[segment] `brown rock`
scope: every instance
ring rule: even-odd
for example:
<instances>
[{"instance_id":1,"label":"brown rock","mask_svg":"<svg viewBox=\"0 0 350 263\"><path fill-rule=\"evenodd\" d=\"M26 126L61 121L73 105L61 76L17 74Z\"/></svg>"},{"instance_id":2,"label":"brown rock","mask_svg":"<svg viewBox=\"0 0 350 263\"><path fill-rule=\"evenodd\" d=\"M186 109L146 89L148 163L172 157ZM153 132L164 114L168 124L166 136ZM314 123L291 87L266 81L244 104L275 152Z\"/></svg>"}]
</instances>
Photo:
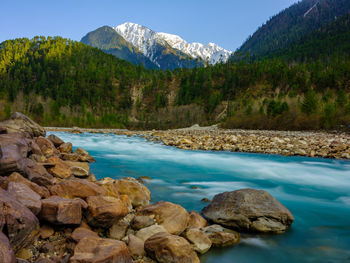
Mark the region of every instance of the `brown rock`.
<instances>
[{"instance_id":1,"label":"brown rock","mask_svg":"<svg viewBox=\"0 0 350 263\"><path fill-rule=\"evenodd\" d=\"M15 252L19 250L19 248L25 247L30 244L36 239L39 229L39 224L38 220L35 216L30 210L15 199L4 190L0 188L0 229L7 233L10 243Z\"/></svg>"},{"instance_id":2,"label":"brown rock","mask_svg":"<svg viewBox=\"0 0 350 263\"><path fill-rule=\"evenodd\" d=\"M62 225L79 225L81 222L82 216L81 203L77 200L68 199L56 196L51 196L50 198L42 200L42 209L39 215L40 219L47 221L53 224Z\"/></svg>"},{"instance_id":3,"label":"brown rock","mask_svg":"<svg viewBox=\"0 0 350 263\"><path fill-rule=\"evenodd\" d=\"M45 223L42 227L41 225L40 232L40 236L42 239L46 239L53 235L55 231L54 230L52 227L46 224Z\"/></svg>"},{"instance_id":4,"label":"brown rock","mask_svg":"<svg viewBox=\"0 0 350 263\"><path fill-rule=\"evenodd\" d=\"M211 241L213 246L218 247L223 247L237 244L240 240L240 234L232 230L226 229L219 225L211 225L204 228L203 229L204 232L208 237Z\"/></svg>"},{"instance_id":5,"label":"brown rock","mask_svg":"<svg viewBox=\"0 0 350 263\"><path fill-rule=\"evenodd\" d=\"M41 197L37 193L32 190L26 185L22 183L16 182L9 182L7 188L7 192L19 201L25 206L28 208L36 215L40 212L41 208L41 200L40 202Z\"/></svg>"},{"instance_id":6,"label":"brown rock","mask_svg":"<svg viewBox=\"0 0 350 263\"><path fill-rule=\"evenodd\" d=\"M9 177L5 178L7 179L3 182L2 187L7 190L7 186L9 182L14 182L21 183L26 185L32 190L42 197L42 198L46 198L50 196L50 195L49 191L45 188L40 186L35 183L32 182L25 178L21 175L20 174L15 172L16 173L12 173Z\"/></svg>"},{"instance_id":7,"label":"brown rock","mask_svg":"<svg viewBox=\"0 0 350 263\"><path fill-rule=\"evenodd\" d=\"M109 196L117 198L120 198L120 196L118 192L118 190L114 182L116 181L110 178L104 178L98 181L97 180L97 184L101 186L105 189L107 193L106 195Z\"/></svg>"},{"instance_id":8,"label":"brown rock","mask_svg":"<svg viewBox=\"0 0 350 263\"><path fill-rule=\"evenodd\" d=\"M131 256L136 258L138 257L142 257L146 255L146 253L144 249L144 241L134 235L130 234L129 236L128 234L128 248L130 252Z\"/></svg>"},{"instance_id":9,"label":"brown rock","mask_svg":"<svg viewBox=\"0 0 350 263\"><path fill-rule=\"evenodd\" d=\"M242 189L236 191L219 194L215 196L211 204L202 210L203 215L214 222L222 225L245 231L281 233L285 231L292 223L295 220L289 210L267 192L262 190L248 189Z\"/></svg>"},{"instance_id":10,"label":"brown rock","mask_svg":"<svg viewBox=\"0 0 350 263\"><path fill-rule=\"evenodd\" d=\"M199 253L202 254L206 253L211 247L212 243L210 239L204 232L199 229L195 228L190 228L192 229L187 230L185 234L186 239L191 243L194 250Z\"/></svg>"},{"instance_id":11,"label":"brown rock","mask_svg":"<svg viewBox=\"0 0 350 263\"><path fill-rule=\"evenodd\" d=\"M62 140L57 136L53 134L52 134L47 137L52 143L53 143L55 147L58 147L64 143L64 141Z\"/></svg>"},{"instance_id":12,"label":"brown rock","mask_svg":"<svg viewBox=\"0 0 350 263\"><path fill-rule=\"evenodd\" d=\"M84 162L93 162L96 160L92 157L91 157L87 151L81 148L77 148L74 152L74 154L78 155L79 157L79 161Z\"/></svg>"},{"instance_id":13,"label":"brown rock","mask_svg":"<svg viewBox=\"0 0 350 263\"><path fill-rule=\"evenodd\" d=\"M79 167L87 171L88 175L90 172L90 167L88 162L84 162L72 161L65 161L66 165L67 163L71 168L74 167Z\"/></svg>"},{"instance_id":14,"label":"brown rock","mask_svg":"<svg viewBox=\"0 0 350 263\"><path fill-rule=\"evenodd\" d=\"M150 191L147 189L148 188L134 178L123 178L125 179L120 179L115 181L115 184L120 194L128 195L133 206L136 207L141 206L148 205L150 200L151 200L151 196Z\"/></svg>"},{"instance_id":15,"label":"brown rock","mask_svg":"<svg viewBox=\"0 0 350 263\"><path fill-rule=\"evenodd\" d=\"M89 196L87 198L88 208L86 216L89 224L93 226L107 228L111 227L113 224L123 217L127 215L129 211L125 205L120 199L107 196Z\"/></svg>"},{"instance_id":16,"label":"brown rock","mask_svg":"<svg viewBox=\"0 0 350 263\"><path fill-rule=\"evenodd\" d=\"M105 262L112 263L132 263L131 257L127 247L124 242L119 241L111 239L94 238L86 237L81 239L75 248L74 252L74 256L70 259L70 263L101 263Z\"/></svg>"},{"instance_id":17,"label":"brown rock","mask_svg":"<svg viewBox=\"0 0 350 263\"><path fill-rule=\"evenodd\" d=\"M53 157L48 158L47 162L50 163L54 163L55 165L54 167L50 168L48 168L49 173L55 176L56 177L63 179L70 177L72 174L70 167L66 163L56 156L51 156Z\"/></svg>"},{"instance_id":18,"label":"brown rock","mask_svg":"<svg viewBox=\"0 0 350 263\"><path fill-rule=\"evenodd\" d=\"M106 192L104 188L94 183L92 183L82 179L69 179L71 180L67 180L60 182L61 183L55 185L50 188L50 191L52 195L56 195L61 197L70 198L80 198L84 199L90 196L102 195L106 195Z\"/></svg>"},{"instance_id":19,"label":"brown rock","mask_svg":"<svg viewBox=\"0 0 350 263\"><path fill-rule=\"evenodd\" d=\"M189 213L190 219L188 225L189 228L202 228L207 226L208 224L207 222L201 215L194 211L192 211Z\"/></svg>"},{"instance_id":20,"label":"brown rock","mask_svg":"<svg viewBox=\"0 0 350 263\"><path fill-rule=\"evenodd\" d=\"M137 215L154 215L155 220L158 224L163 226L170 234L180 235L186 228L188 224L189 220L189 215L185 209L179 205L168 202L161 201L154 204L147 206L143 207L140 211L138 211Z\"/></svg>"},{"instance_id":21,"label":"brown rock","mask_svg":"<svg viewBox=\"0 0 350 263\"><path fill-rule=\"evenodd\" d=\"M131 227L136 230L137 230L148 227L155 224L156 222L154 218L156 216L152 215L136 215L132 221L131 223Z\"/></svg>"},{"instance_id":22,"label":"brown rock","mask_svg":"<svg viewBox=\"0 0 350 263\"><path fill-rule=\"evenodd\" d=\"M52 156L54 155L58 155L58 152L54 145L50 140L45 138L41 136L36 139L36 142L39 147L41 151L47 158Z\"/></svg>"},{"instance_id":23,"label":"brown rock","mask_svg":"<svg viewBox=\"0 0 350 263\"><path fill-rule=\"evenodd\" d=\"M25 166L24 169L25 174L28 179L33 182L39 185L40 186L47 187L55 183L55 180L52 175L50 175L47 171L43 166L43 165L38 164L33 161L29 159L24 159Z\"/></svg>"},{"instance_id":24,"label":"brown rock","mask_svg":"<svg viewBox=\"0 0 350 263\"><path fill-rule=\"evenodd\" d=\"M120 240L124 237L125 237L127 230L129 227L129 222L124 218L122 219L121 219L117 222L113 224L111 228L109 230L109 236L107 237L114 239Z\"/></svg>"},{"instance_id":25,"label":"brown rock","mask_svg":"<svg viewBox=\"0 0 350 263\"><path fill-rule=\"evenodd\" d=\"M68 154L72 153L73 146L72 143L68 142L66 143L64 143L58 147L58 151L61 153L65 153Z\"/></svg>"},{"instance_id":26,"label":"brown rock","mask_svg":"<svg viewBox=\"0 0 350 263\"><path fill-rule=\"evenodd\" d=\"M75 162L79 162L79 156L75 154L67 153L61 153L60 156L61 159L67 161Z\"/></svg>"},{"instance_id":27,"label":"brown rock","mask_svg":"<svg viewBox=\"0 0 350 263\"><path fill-rule=\"evenodd\" d=\"M1 263L16 263L16 258L14 253L10 245L10 243L7 237L0 231L0 255Z\"/></svg>"},{"instance_id":28,"label":"brown rock","mask_svg":"<svg viewBox=\"0 0 350 263\"><path fill-rule=\"evenodd\" d=\"M161 232L165 232L168 233L166 229L163 226L159 225L153 225L148 227L140 229L136 234L137 237L144 241L145 241L152 236L156 234Z\"/></svg>"},{"instance_id":29,"label":"brown rock","mask_svg":"<svg viewBox=\"0 0 350 263\"><path fill-rule=\"evenodd\" d=\"M82 227L77 227L73 232L71 236L74 241L79 242L81 239L86 238L97 238L99 237L97 233L90 230Z\"/></svg>"},{"instance_id":30,"label":"brown rock","mask_svg":"<svg viewBox=\"0 0 350 263\"><path fill-rule=\"evenodd\" d=\"M192 249L191 245L189 244L187 240L181 237L162 232L154 235L146 240L144 247L146 252L150 257L158 262L163 263L200 263L199 259L196 253Z\"/></svg>"},{"instance_id":31,"label":"brown rock","mask_svg":"<svg viewBox=\"0 0 350 263\"><path fill-rule=\"evenodd\" d=\"M89 172L83 168L76 166L72 166L74 167L70 167L72 174L73 175L76 177L83 178L85 178L89 176Z\"/></svg>"}]
</instances>

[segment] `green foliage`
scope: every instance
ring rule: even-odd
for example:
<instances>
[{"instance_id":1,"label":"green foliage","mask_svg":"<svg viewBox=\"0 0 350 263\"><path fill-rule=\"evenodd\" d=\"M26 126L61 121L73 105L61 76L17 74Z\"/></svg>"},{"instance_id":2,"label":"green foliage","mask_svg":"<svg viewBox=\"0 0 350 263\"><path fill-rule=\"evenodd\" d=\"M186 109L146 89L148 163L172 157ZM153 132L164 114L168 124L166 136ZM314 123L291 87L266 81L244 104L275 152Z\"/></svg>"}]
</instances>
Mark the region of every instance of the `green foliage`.
<instances>
[{"instance_id":1,"label":"green foliage","mask_svg":"<svg viewBox=\"0 0 350 263\"><path fill-rule=\"evenodd\" d=\"M311 114L316 112L318 108L318 101L316 93L311 89L309 89L305 95L301 108L302 112L306 114L307 115L311 115Z\"/></svg>"},{"instance_id":2,"label":"green foliage","mask_svg":"<svg viewBox=\"0 0 350 263\"><path fill-rule=\"evenodd\" d=\"M275 117L278 115L280 115L289 110L289 107L287 103L285 102L283 102L283 103L279 101L271 100L268 105L267 108L267 115L274 118Z\"/></svg>"}]
</instances>

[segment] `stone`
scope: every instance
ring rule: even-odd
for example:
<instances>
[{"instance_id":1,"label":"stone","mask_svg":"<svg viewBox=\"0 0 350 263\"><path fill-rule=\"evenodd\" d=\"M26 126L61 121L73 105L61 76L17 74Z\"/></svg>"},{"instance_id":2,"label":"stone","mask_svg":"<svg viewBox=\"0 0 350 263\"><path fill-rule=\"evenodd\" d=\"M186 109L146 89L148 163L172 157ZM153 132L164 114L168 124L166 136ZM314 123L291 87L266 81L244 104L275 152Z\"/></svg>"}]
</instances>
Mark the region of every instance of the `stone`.
<instances>
[{"instance_id":1,"label":"stone","mask_svg":"<svg viewBox=\"0 0 350 263\"><path fill-rule=\"evenodd\" d=\"M210 239L204 232L199 229L195 228L190 228L192 229L187 230L185 234L186 239L191 243L194 250L199 253L202 254L206 253L211 247L212 245L212 243Z\"/></svg>"},{"instance_id":2,"label":"stone","mask_svg":"<svg viewBox=\"0 0 350 263\"><path fill-rule=\"evenodd\" d=\"M62 160L67 161L76 162L80 162L79 160L79 156L75 154L67 153L62 153L59 155Z\"/></svg>"},{"instance_id":3,"label":"stone","mask_svg":"<svg viewBox=\"0 0 350 263\"><path fill-rule=\"evenodd\" d=\"M26 207L10 195L4 190L0 188L0 230L6 233L10 242L11 246L16 253L20 248L25 247L33 242L37 237L39 230L39 221L31 211Z\"/></svg>"},{"instance_id":4,"label":"stone","mask_svg":"<svg viewBox=\"0 0 350 263\"><path fill-rule=\"evenodd\" d=\"M18 173L15 172L10 175L11 176L6 177L6 179L2 184L1 186L5 189L7 189L7 184L8 186L9 182L14 182L21 183L26 185L32 190L38 194L42 198L46 198L50 196L50 192L45 188L38 185L37 184L30 181Z\"/></svg>"},{"instance_id":5,"label":"stone","mask_svg":"<svg viewBox=\"0 0 350 263\"><path fill-rule=\"evenodd\" d=\"M162 232L154 235L145 241L144 247L147 254L153 259L160 263L198 263L200 262L198 257L187 240L181 237L164 232Z\"/></svg>"},{"instance_id":6,"label":"stone","mask_svg":"<svg viewBox=\"0 0 350 263\"><path fill-rule=\"evenodd\" d=\"M33 257L33 253L30 249L22 248L16 253L16 257L20 258L21 259L28 260Z\"/></svg>"},{"instance_id":7,"label":"stone","mask_svg":"<svg viewBox=\"0 0 350 263\"><path fill-rule=\"evenodd\" d=\"M154 215L155 220L158 224L163 226L170 234L180 235L186 228L188 224L189 220L189 214L184 208L179 205L173 203L161 201L151 205L144 206L141 210L137 212L137 215Z\"/></svg>"},{"instance_id":8,"label":"stone","mask_svg":"<svg viewBox=\"0 0 350 263\"><path fill-rule=\"evenodd\" d=\"M97 233L83 227L77 227L72 233L71 237L75 242L79 242L81 239L86 238L97 238L99 237Z\"/></svg>"},{"instance_id":9,"label":"stone","mask_svg":"<svg viewBox=\"0 0 350 263\"><path fill-rule=\"evenodd\" d=\"M70 169L72 173L75 177L84 178L88 177L89 176L89 172L83 168L76 166L72 166L74 167L70 167Z\"/></svg>"},{"instance_id":10,"label":"stone","mask_svg":"<svg viewBox=\"0 0 350 263\"><path fill-rule=\"evenodd\" d=\"M82 215L81 203L77 200L63 198L58 196L51 196L50 198L42 200L42 209L39 215L39 219L58 225L78 225L81 223Z\"/></svg>"},{"instance_id":11,"label":"stone","mask_svg":"<svg viewBox=\"0 0 350 263\"><path fill-rule=\"evenodd\" d=\"M70 168L74 167L78 167L83 169L87 171L88 174L90 174L90 168L89 163L85 162L73 161L65 161L65 163L69 165Z\"/></svg>"},{"instance_id":12,"label":"stone","mask_svg":"<svg viewBox=\"0 0 350 263\"><path fill-rule=\"evenodd\" d=\"M41 203L40 199L41 199L40 195L39 195L26 185L22 183L18 182L9 182L7 188L7 192L19 201L25 206L32 211L34 215L36 215L40 212L41 208Z\"/></svg>"},{"instance_id":13,"label":"stone","mask_svg":"<svg viewBox=\"0 0 350 263\"><path fill-rule=\"evenodd\" d=\"M117 188L114 182L116 181L110 178L104 178L98 181L97 180L97 184L101 186L105 189L107 193L106 195L109 196L117 198L120 198L120 196Z\"/></svg>"},{"instance_id":14,"label":"stone","mask_svg":"<svg viewBox=\"0 0 350 263\"><path fill-rule=\"evenodd\" d=\"M136 230L137 230L148 227L155 224L156 222L154 218L154 215L136 215L132 221L131 223L131 227Z\"/></svg>"},{"instance_id":15,"label":"stone","mask_svg":"<svg viewBox=\"0 0 350 263\"><path fill-rule=\"evenodd\" d=\"M0 255L1 263L16 263L16 258L14 253L12 249L9 241L7 237L7 236L0 231Z\"/></svg>"},{"instance_id":16,"label":"stone","mask_svg":"<svg viewBox=\"0 0 350 263\"><path fill-rule=\"evenodd\" d=\"M92 157L91 157L87 151L79 147L80 148L78 148L74 151L74 155L75 154L79 156L79 161L84 162L93 162L96 160Z\"/></svg>"},{"instance_id":17,"label":"stone","mask_svg":"<svg viewBox=\"0 0 350 263\"><path fill-rule=\"evenodd\" d=\"M237 244L240 240L240 234L232 230L221 227L223 226L217 225L211 225L202 229L211 241L213 246L216 247L224 247L233 245Z\"/></svg>"},{"instance_id":18,"label":"stone","mask_svg":"<svg viewBox=\"0 0 350 263\"><path fill-rule=\"evenodd\" d=\"M40 235L41 239L46 239L53 235L55 233L54 229L50 226L46 224L45 224L40 227Z\"/></svg>"},{"instance_id":19,"label":"stone","mask_svg":"<svg viewBox=\"0 0 350 263\"><path fill-rule=\"evenodd\" d=\"M292 215L289 210L267 192L262 190L248 189L244 189L235 191L223 193L216 195L210 205L204 208L202 212L205 217L218 224L236 229L240 231L246 231L270 233L282 233L287 230L294 220Z\"/></svg>"},{"instance_id":20,"label":"stone","mask_svg":"<svg viewBox=\"0 0 350 263\"><path fill-rule=\"evenodd\" d=\"M60 153L63 153L68 154L72 153L73 149L73 147L72 143L68 142L66 143L61 144L58 148L57 148Z\"/></svg>"},{"instance_id":21,"label":"stone","mask_svg":"<svg viewBox=\"0 0 350 263\"><path fill-rule=\"evenodd\" d=\"M208 224L208 223L201 215L194 211L191 211L189 214L190 217L188 225L188 228L202 228L207 226Z\"/></svg>"},{"instance_id":22,"label":"stone","mask_svg":"<svg viewBox=\"0 0 350 263\"><path fill-rule=\"evenodd\" d=\"M128 195L133 206L135 207L148 205L151 199L151 194L147 187L135 179L133 178L123 178L125 179L120 179L115 181L115 184L117 188L119 193L124 195Z\"/></svg>"},{"instance_id":23,"label":"stone","mask_svg":"<svg viewBox=\"0 0 350 263\"><path fill-rule=\"evenodd\" d=\"M43 165L38 164L33 161L29 159L23 159L25 165L24 169L24 173L29 180L39 185L47 188L49 186L55 183L55 181L54 177L47 172Z\"/></svg>"},{"instance_id":24,"label":"stone","mask_svg":"<svg viewBox=\"0 0 350 263\"><path fill-rule=\"evenodd\" d=\"M52 142L48 139L41 136L36 139L36 143L39 147L43 155L48 158L54 155L58 155L58 152L56 148Z\"/></svg>"},{"instance_id":25,"label":"stone","mask_svg":"<svg viewBox=\"0 0 350 263\"><path fill-rule=\"evenodd\" d=\"M136 258L139 257L143 257L147 254L146 253L144 249L144 241L141 239L135 236L136 235L129 234L128 237L128 248L130 252L131 256Z\"/></svg>"},{"instance_id":26,"label":"stone","mask_svg":"<svg viewBox=\"0 0 350 263\"><path fill-rule=\"evenodd\" d=\"M96 227L109 228L120 219L127 215L129 211L125 205L120 199L112 197L106 196L90 196L86 199L88 206L86 217L89 224Z\"/></svg>"},{"instance_id":27,"label":"stone","mask_svg":"<svg viewBox=\"0 0 350 263\"><path fill-rule=\"evenodd\" d=\"M0 125L2 129L6 129L6 133L27 133L31 135L33 137L46 136L46 132L45 129L29 118L23 114L18 112L14 112L16 113L13 113L10 119L6 121L0 123Z\"/></svg>"},{"instance_id":28,"label":"stone","mask_svg":"<svg viewBox=\"0 0 350 263\"><path fill-rule=\"evenodd\" d=\"M132 259L125 243L117 240L97 238L86 237L81 239L77 245L74 250L74 256L70 258L70 263L101 263L105 262L114 263L132 263Z\"/></svg>"},{"instance_id":29,"label":"stone","mask_svg":"<svg viewBox=\"0 0 350 263\"><path fill-rule=\"evenodd\" d=\"M70 180L65 180L51 187L50 190L51 194L66 198L80 198L84 199L90 196L102 195L106 195L106 190L102 187L94 183L92 183L82 179L68 179Z\"/></svg>"},{"instance_id":30,"label":"stone","mask_svg":"<svg viewBox=\"0 0 350 263\"><path fill-rule=\"evenodd\" d=\"M163 226L159 225L153 225L139 230L136 234L137 237L144 241L145 241L149 238L155 234L162 232L164 232L168 233L166 229Z\"/></svg>"},{"instance_id":31,"label":"stone","mask_svg":"<svg viewBox=\"0 0 350 263\"><path fill-rule=\"evenodd\" d=\"M109 230L109 236L107 237L114 239L120 240L124 237L125 237L127 230L129 226L129 222L124 218L122 219L121 219L117 222L113 224L111 228Z\"/></svg>"},{"instance_id":32,"label":"stone","mask_svg":"<svg viewBox=\"0 0 350 263\"><path fill-rule=\"evenodd\" d=\"M63 179L65 179L71 176L72 174L70 167L66 163L56 156L51 156L53 157L48 158L47 162L55 164L55 166L51 168L48 168L49 173L56 177Z\"/></svg>"},{"instance_id":33,"label":"stone","mask_svg":"<svg viewBox=\"0 0 350 263\"><path fill-rule=\"evenodd\" d=\"M57 136L53 134L50 135L46 138L48 139L53 143L56 148L60 146L65 142Z\"/></svg>"}]
</instances>

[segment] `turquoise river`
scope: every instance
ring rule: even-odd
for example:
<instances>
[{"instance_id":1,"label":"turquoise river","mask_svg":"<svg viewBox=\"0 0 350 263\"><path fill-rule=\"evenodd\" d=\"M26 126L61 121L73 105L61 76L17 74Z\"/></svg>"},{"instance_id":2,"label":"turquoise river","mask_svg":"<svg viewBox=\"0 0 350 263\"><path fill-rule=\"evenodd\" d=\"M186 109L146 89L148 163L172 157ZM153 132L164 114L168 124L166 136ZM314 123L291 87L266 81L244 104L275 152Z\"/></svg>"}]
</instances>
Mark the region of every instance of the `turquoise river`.
<instances>
[{"instance_id":1,"label":"turquoise river","mask_svg":"<svg viewBox=\"0 0 350 263\"><path fill-rule=\"evenodd\" d=\"M194 210L199 212L206 205L200 201L204 198L211 198L218 193L245 188L253 188L266 190L279 200L293 213L295 220L290 230L282 235L251 235L243 234L241 242L234 247L218 249L212 249L206 254L200 257L202 263L225 263L294 262L350 262L350 161L345 161L310 158L224 152L187 151L161 145L157 143L147 142L144 138L97 134L84 134L78 135L56 132L64 141L72 142L75 147L83 147L98 161L90 166L97 179L108 177L115 178L148 176L152 179L146 183L152 194L152 202L163 200L180 204L189 211Z\"/></svg>"}]
</instances>

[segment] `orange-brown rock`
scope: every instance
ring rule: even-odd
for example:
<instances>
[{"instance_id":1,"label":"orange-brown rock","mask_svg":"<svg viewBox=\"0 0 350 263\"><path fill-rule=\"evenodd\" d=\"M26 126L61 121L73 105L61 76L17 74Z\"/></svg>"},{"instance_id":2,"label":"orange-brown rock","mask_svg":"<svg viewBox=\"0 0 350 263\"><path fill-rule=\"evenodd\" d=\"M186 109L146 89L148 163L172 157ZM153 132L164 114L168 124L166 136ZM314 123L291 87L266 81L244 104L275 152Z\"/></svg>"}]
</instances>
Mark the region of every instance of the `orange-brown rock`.
<instances>
[{"instance_id":1,"label":"orange-brown rock","mask_svg":"<svg viewBox=\"0 0 350 263\"><path fill-rule=\"evenodd\" d=\"M137 215L154 215L155 220L158 224L163 226L170 234L180 235L186 228L188 224L189 220L189 214L184 208L179 205L173 203L161 201L154 204L143 207L140 211L137 212Z\"/></svg>"},{"instance_id":2,"label":"orange-brown rock","mask_svg":"<svg viewBox=\"0 0 350 263\"><path fill-rule=\"evenodd\" d=\"M208 236L211 241L213 246L218 247L222 247L229 246L237 244L240 240L240 234L232 230L228 229L225 228L219 225L211 225L204 228L203 229L204 233Z\"/></svg>"},{"instance_id":3,"label":"orange-brown rock","mask_svg":"<svg viewBox=\"0 0 350 263\"><path fill-rule=\"evenodd\" d=\"M49 191L45 188L38 185L37 184L30 181L18 173L14 172L9 176L5 178L7 179L3 182L2 187L7 190L7 186L9 182L15 182L22 183L26 185L32 190L38 194L43 198L46 198L50 196L50 195Z\"/></svg>"},{"instance_id":4,"label":"orange-brown rock","mask_svg":"<svg viewBox=\"0 0 350 263\"><path fill-rule=\"evenodd\" d=\"M142 257L146 255L144 248L144 241L134 235L130 234L129 236L128 234L128 248L130 252L131 256L136 258L138 257Z\"/></svg>"},{"instance_id":5,"label":"orange-brown rock","mask_svg":"<svg viewBox=\"0 0 350 263\"><path fill-rule=\"evenodd\" d=\"M70 258L70 263L105 263L132 263L132 259L129 252L127 247L124 242L119 241L111 239L95 238L90 237L86 237L81 239L75 248L74 252L74 256Z\"/></svg>"},{"instance_id":6,"label":"orange-brown rock","mask_svg":"<svg viewBox=\"0 0 350 263\"><path fill-rule=\"evenodd\" d=\"M54 155L58 155L58 152L56 148L52 142L48 139L41 136L36 139L36 143L39 147L41 151L46 157L50 157Z\"/></svg>"},{"instance_id":7,"label":"orange-brown rock","mask_svg":"<svg viewBox=\"0 0 350 263\"><path fill-rule=\"evenodd\" d=\"M21 248L25 247L33 242L36 238L38 234L39 230L39 221L31 211L26 207L10 195L4 190L0 188L0 229L6 232L11 245L15 252Z\"/></svg>"},{"instance_id":8,"label":"orange-brown rock","mask_svg":"<svg viewBox=\"0 0 350 263\"><path fill-rule=\"evenodd\" d=\"M133 206L136 207L141 206L148 205L151 199L151 195L149 190L148 190L146 186L145 186L134 178L123 178L125 179L120 179L115 181L115 186L116 184L119 193L122 194L128 195Z\"/></svg>"},{"instance_id":9,"label":"orange-brown rock","mask_svg":"<svg viewBox=\"0 0 350 263\"><path fill-rule=\"evenodd\" d=\"M0 257L1 263L16 263L16 258L14 253L12 249L9 241L7 237L1 231L0 233Z\"/></svg>"},{"instance_id":10,"label":"orange-brown rock","mask_svg":"<svg viewBox=\"0 0 350 263\"><path fill-rule=\"evenodd\" d=\"M201 230L197 228L191 228L186 231L185 234L186 239L190 242L194 250L199 253L202 254L206 253L211 247L212 246L212 242L210 238Z\"/></svg>"},{"instance_id":11,"label":"orange-brown rock","mask_svg":"<svg viewBox=\"0 0 350 263\"><path fill-rule=\"evenodd\" d=\"M160 263L200 263L199 259L197 255L193 250L191 246L187 240L181 237L174 235L169 234L165 232L161 232L152 236L145 241L144 247L147 254L153 259Z\"/></svg>"},{"instance_id":12,"label":"orange-brown rock","mask_svg":"<svg viewBox=\"0 0 350 263\"><path fill-rule=\"evenodd\" d=\"M63 179L70 177L72 174L69 165L66 164L66 163L56 156L51 156L53 157L48 158L47 162L55 164L55 166L51 168L48 168L49 173L55 176L56 177Z\"/></svg>"},{"instance_id":13,"label":"orange-brown rock","mask_svg":"<svg viewBox=\"0 0 350 263\"><path fill-rule=\"evenodd\" d=\"M93 162L96 160L92 157L91 157L87 151L81 148L77 148L74 152L74 154L78 155L79 157L79 161L84 162Z\"/></svg>"},{"instance_id":14,"label":"orange-brown rock","mask_svg":"<svg viewBox=\"0 0 350 263\"><path fill-rule=\"evenodd\" d=\"M98 227L107 228L111 227L114 223L128 214L129 212L128 208L125 205L123 201L118 198L111 197L107 196L90 196L86 199L88 206L86 217L90 225Z\"/></svg>"},{"instance_id":15,"label":"orange-brown rock","mask_svg":"<svg viewBox=\"0 0 350 263\"><path fill-rule=\"evenodd\" d=\"M202 228L207 226L208 224L208 222L198 213L194 211L192 211L189 213L190 219L188 225L189 228Z\"/></svg>"},{"instance_id":16,"label":"orange-brown rock","mask_svg":"<svg viewBox=\"0 0 350 263\"><path fill-rule=\"evenodd\" d=\"M52 227L46 224L45 224L40 227L40 236L42 239L46 239L53 235L55 231L54 230Z\"/></svg>"},{"instance_id":17,"label":"orange-brown rock","mask_svg":"<svg viewBox=\"0 0 350 263\"><path fill-rule=\"evenodd\" d=\"M40 212L41 208L41 200L40 202L41 197L35 192L26 185L22 183L18 182L9 182L7 188L7 192L19 201L36 215Z\"/></svg>"},{"instance_id":18,"label":"orange-brown rock","mask_svg":"<svg viewBox=\"0 0 350 263\"><path fill-rule=\"evenodd\" d=\"M102 187L94 183L92 183L82 179L68 179L70 180L65 180L51 187L50 190L51 194L54 195L67 198L80 198L84 199L90 196L102 195L106 195L106 190Z\"/></svg>"},{"instance_id":19,"label":"orange-brown rock","mask_svg":"<svg viewBox=\"0 0 350 263\"><path fill-rule=\"evenodd\" d=\"M81 239L86 238L97 238L99 237L97 233L90 230L86 228L82 227L77 227L72 233L71 237L74 241L79 242Z\"/></svg>"},{"instance_id":20,"label":"orange-brown rock","mask_svg":"<svg viewBox=\"0 0 350 263\"><path fill-rule=\"evenodd\" d=\"M68 199L57 196L51 196L50 198L42 200L42 209L39 215L39 219L47 221L53 224L62 225L78 225L81 223L82 215L81 203L77 200Z\"/></svg>"},{"instance_id":21,"label":"orange-brown rock","mask_svg":"<svg viewBox=\"0 0 350 263\"><path fill-rule=\"evenodd\" d=\"M103 187L106 191L107 192L106 195L109 196L117 198L121 197L120 196L118 190L114 182L116 181L110 178L104 178L98 181L97 180L97 184Z\"/></svg>"},{"instance_id":22,"label":"orange-brown rock","mask_svg":"<svg viewBox=\"0 0 350 263\"><path fill-rule=\"evenodd\" d=\"M56 147L58 147L64 143L64 141L57 136L53 134L50 135L46 138L51 141L54 145Z\"/></svg>"},{"instance_id":23,"label":"orange-brown rock","mask_svg":"<svg viewBox=\"0 0 350 263\"><path fill-rule=\"evenodd\" d=\"M65 161L65 163L69 165L71 168L74 167L79 167L87 171L88 174L90 174L90 170L89 163L87 162L71 161Z\"/></svg>"},{"instance_id":24,"label":"orange-brown rock","mask_svg":"<svg viewBox=\"0 0 350 263\"><path fill-rule=\"evenodd\" d=\"M65 153L68 154L72 153L72 149L73 149L72 143L68 142L66 143L64 143L58 147L58 151L61 153Z\"/></svg>"}]
</instances>

